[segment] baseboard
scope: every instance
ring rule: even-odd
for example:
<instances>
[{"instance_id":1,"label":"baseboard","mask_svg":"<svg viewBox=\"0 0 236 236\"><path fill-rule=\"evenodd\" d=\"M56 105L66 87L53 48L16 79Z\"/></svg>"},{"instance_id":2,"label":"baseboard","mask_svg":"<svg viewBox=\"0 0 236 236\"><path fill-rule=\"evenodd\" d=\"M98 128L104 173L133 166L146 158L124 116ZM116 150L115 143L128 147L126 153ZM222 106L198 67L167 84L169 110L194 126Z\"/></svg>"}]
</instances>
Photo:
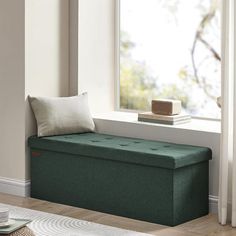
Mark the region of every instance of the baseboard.
<instances>
[{"instance_id":1,"label":"baseboard","mask_svg":"<svg viewBox=\"0 0 236 236\"><path fill-rule=\"evenodd\" d=\"M218 196L209 195L209 212L215 214L219 213L218 212Z\"/></svg>"},{"instance_id":2,"label":"baseboard","mask_svg":"<svg viewBox=\"0 0 236 236\"><path fill-rule=\"evenodd\" d=\"M23 180L13 179L2 177L0 177L0 192L14 195L26 197L30 196L30 181L28 180Z\"/></svg>"}]
</instances>

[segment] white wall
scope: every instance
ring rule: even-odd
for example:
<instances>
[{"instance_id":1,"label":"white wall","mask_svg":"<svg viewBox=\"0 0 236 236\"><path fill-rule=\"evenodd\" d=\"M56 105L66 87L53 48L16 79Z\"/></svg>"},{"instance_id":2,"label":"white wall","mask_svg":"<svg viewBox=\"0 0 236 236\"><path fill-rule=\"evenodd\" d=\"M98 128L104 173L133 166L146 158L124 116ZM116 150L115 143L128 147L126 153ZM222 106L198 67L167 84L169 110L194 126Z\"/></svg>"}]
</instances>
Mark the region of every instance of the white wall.
<instances>
[{"instance_id":1,"label":"white wall","mask_svg":"<svg viewBox=\"0 0 236 236\"><path fill-rule=\"evenodd\" d=\"M25 32L26 58L25 62L26 70L26 94L45 96L68 96L69 58L69 0L26 0L25 9Z\"/></svg>"},{"instance_id":2,"label":"white wall","mask_svg":"<svg viewBox=\"0 0 236 236\"><path fill-rule=\"evenodd\" d=\"M92 112L100 112L114 109L114 66L115 63L114 58L114 31L115 19L114 15L115 11L115 0L79 0L79 74L79 92L88 91L90 104Z\"/></svg>"},{"instance_id":3,"label":"white wall","mask_svg":"<svg viewBox=\"0 0 236 236\"><path fill-rule=\"evenodd\" d=\"M27 100L27 95L36 96L69 96L69 0L0 0L0 108L1 110L0 121L0 191L14 193L10 185L19 193L24 193L23 189L29 178L29 166L28 149L26 143L28 136L35 133L35 125L33 116Z\"/></svg>"},{"instance_id":4,"label":"white wall","mask_svg":"<svg viewBox=\"0 0 236 236\"><path fill-rule=\"evenodd\" d=\"M30 178L29 173L29 163L27 143L28 137L36 133L36 127L35 120L28 102L27 100L27 96L69 96L69 0L26 0L25 3L25 100L26 110L25 117L25 126L26 132L25 136L26 140L26 167L27 165L26 179Z\"/></svg>"},{"instance_id":5,"label":"white wall","mask_svg":"<svg viewBox=\"0 0 236 236\"><path fill-rule=\"evenodd\" d=\"M70 0L69 3L69 36L70 34L69 41L69 88L69 92L71 96L77 95L78 93L78 39L79 37L78 32L79 34L78 23L79 4L78 1L80 0Z\"/></svg>"},{"instance_id":6,"label":"white wall","mask_svg":"<svg viewBox=\"0 0 236 236\"><path fill-rule=\"evenodd\" d=\"M68 96L69 92L69 38L69 0L26 0L25 15L25 36L25 54L26 52L25 65L26 70L25 79L25 96L31 95L32 96ZM26 103L26 104L28 108L28 103Z\"/></svg>"},{"instance_id":7,"label":"white wall","mask_svg":"<svg viewBox=\"0 0 236 236\"><path fill-rule=\"evenodd\" d=\"M24 119L25 119L24 110L24 77L25 73L24 62L25 55L24 32L24 0L1 0L0 3L0 111L0 177L6 177L18 179L25 179L26 175L25 162L24 138L25 134Z\"/></svg>"}]
</instances>

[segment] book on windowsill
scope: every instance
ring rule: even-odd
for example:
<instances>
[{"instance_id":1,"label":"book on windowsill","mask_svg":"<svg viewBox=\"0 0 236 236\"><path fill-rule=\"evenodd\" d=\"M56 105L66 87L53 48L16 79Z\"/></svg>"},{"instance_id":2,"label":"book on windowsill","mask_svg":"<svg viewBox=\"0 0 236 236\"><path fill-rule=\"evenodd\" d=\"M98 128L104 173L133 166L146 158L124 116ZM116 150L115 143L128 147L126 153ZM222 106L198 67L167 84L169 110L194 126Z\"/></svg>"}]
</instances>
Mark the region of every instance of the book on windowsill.
<instances>
[{"instance_id":1,"label":"book on windowsill","mask_svg":"<svg viewBox=\"0 0 236 236\"><path fill-rule=\"evenodd\" d=\"M144 112L138 114L138 121L154 123L164 124L171 125L175 125L187 123L191 121L191 116L186 114L182 114L174 115L170 116L166 115L155 114L151 112Z\"/></svg>"}]
</instances>

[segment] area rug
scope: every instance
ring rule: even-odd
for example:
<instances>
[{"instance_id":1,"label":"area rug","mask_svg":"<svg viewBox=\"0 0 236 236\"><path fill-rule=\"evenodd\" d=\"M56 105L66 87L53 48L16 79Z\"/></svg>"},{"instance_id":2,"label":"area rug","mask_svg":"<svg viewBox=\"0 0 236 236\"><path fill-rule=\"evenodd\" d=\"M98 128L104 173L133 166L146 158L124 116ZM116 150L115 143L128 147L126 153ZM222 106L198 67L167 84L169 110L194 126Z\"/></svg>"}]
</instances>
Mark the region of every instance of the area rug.
<instances>
[{"instance_id":1,"label":"area rug","mask_svg":"<svg viewBox=\"0 0 236 236\"><path fill-rule=\"evenodd\" d=\"M7 207L10 211L10 217L12 218L29 219L33 221L29 224L27 226L34 232L35 236L151 236L148 234L140 233L113 227L76 219L48 213L43 212L9 205L4 204L0 203L0 207Z\"/></svg>"}]
</instances>

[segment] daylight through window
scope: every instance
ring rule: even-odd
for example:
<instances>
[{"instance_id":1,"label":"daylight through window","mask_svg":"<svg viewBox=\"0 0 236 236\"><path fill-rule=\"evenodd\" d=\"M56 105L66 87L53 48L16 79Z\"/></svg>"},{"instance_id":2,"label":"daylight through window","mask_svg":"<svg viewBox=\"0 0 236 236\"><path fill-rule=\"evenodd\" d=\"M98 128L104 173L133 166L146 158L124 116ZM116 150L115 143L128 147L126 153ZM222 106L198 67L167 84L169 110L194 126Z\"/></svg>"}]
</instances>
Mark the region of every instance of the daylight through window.
<instances>
[{"instance_id":1,"label":"daylight through window","mask_svg":"<svg viewBox=\"0 0 236 236\"><path fill-rule=\"evenodd\" d=\"M216 104L216 99L220 94L221 87L220 78L220 64L221 60L220 43L220 0L173 0L169 1L163 0L120 0L119 21L120 19L119 64L119 80L120 108L124 109L139 110L150 110L150 101L155 98L168 98L181 100L183 108L186 112L194 116L214 118L220 118L220 110Z\"/></svg>"}]
</instances>

